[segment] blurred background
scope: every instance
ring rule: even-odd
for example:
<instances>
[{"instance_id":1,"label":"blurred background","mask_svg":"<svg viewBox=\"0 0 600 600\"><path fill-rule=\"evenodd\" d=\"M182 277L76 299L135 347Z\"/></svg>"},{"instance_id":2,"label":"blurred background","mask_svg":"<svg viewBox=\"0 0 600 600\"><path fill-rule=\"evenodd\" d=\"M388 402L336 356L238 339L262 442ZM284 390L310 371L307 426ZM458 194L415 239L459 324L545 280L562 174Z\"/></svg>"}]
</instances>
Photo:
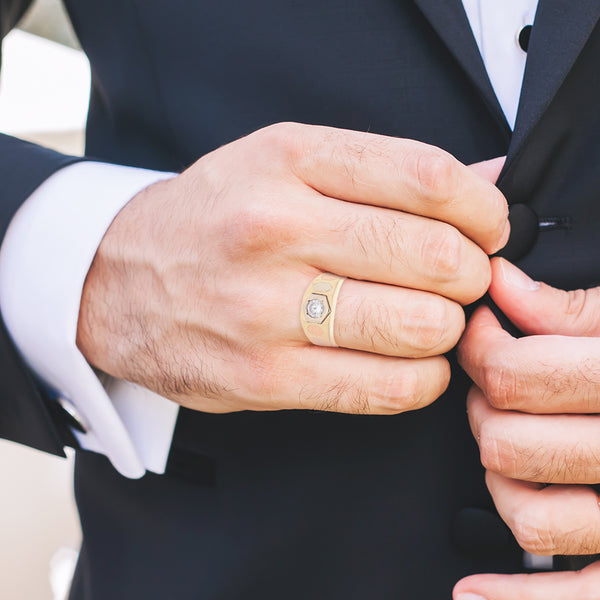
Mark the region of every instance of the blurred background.
<instances>
[{"instance_id":1,"label":"blurred background","mask_svg":"<svg viewBox=\"0 0 600 600\"><path fill-rule=\"evenodd\" d=\"M0 597L4 600L65 600L80 541L80 533L72 491L72 456L66 461L0 439ZM59 0L37 0L18 27L3 42L3 64L0 76L0 131L48 146L70 154L83 153L84 126L89 96L90 74L87 60L79 48L78 43Z\"/></svg>"}]
</instances>

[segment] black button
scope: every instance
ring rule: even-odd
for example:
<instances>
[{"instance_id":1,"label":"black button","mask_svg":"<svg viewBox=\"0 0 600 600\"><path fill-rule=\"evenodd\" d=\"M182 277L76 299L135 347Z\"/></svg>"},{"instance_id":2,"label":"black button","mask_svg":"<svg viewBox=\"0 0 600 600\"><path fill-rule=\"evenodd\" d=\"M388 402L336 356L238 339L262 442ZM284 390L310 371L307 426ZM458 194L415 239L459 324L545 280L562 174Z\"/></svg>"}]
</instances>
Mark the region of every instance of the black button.
<instances>
[{"instance_id":1,"label":"black button","mask_svg":"<svg viewBox=\"0 0 600 600\"><path fill-rule=\"evenodd\" d=\"M525 256L534 246L538 236L539 228L538 216L529 206L519 203L509 205L509 214L508 218L511 228L509 239L505 247L496 254L513 262Z\"/></svg>"},{"instance_id":2,"label":"black button","mask_svg":"<svg viewBox=\"0 0 600 600\"><path fill-rule=\"evenodd\" d=\"M527 52L528 50L531 34L532 29L532 25L525 25L521 30L518 35L518 41L519 45L524 52Z\"/></svg>"}]
</instances>

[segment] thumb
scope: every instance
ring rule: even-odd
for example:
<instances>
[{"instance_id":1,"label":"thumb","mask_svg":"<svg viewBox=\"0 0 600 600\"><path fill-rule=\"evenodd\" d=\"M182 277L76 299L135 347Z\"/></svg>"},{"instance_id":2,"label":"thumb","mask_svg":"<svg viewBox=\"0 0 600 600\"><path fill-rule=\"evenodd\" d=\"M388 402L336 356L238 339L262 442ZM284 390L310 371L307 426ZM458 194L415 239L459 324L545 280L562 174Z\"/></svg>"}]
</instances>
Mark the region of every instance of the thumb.
<instances>
[{"instance_id":1,"label":"thumb","mask_svg":"<svg viewBox=\"0 0 600 600\"><path fill-rule=\"evenodd\" d=\"M458 582L453 590L453 600L570 600L586 598L597 598L600 585L600 561L587 567L580 572L569 572L508 575L477 575L468 577Z\"/></svg>"},{"instance_id":2,"label":"thumb","mask_svg":"<svg viewBox=\"0 0 600 600\"><path fill-rule=\"evenodd\" d=\"M489 290L489 294L498 307L523 333L529 334L583 336L600 336L600 288L592 288L585 290L564 291L530 279L525 273L504 259L496 257L491 260L492 272L492 280Z\"/></svg>"},{"instance_id":3,"label":"thumb","mask_svg":"<svg viewBox=\"0 0 600 600\"><path fill-rule=\"evenodd\" d=\"M483 178L493 183L496 183L504 165L506 158L507 157L503 156L489 160L476 163L469 165L470 169Z\"/></svg>"}]
</instances>

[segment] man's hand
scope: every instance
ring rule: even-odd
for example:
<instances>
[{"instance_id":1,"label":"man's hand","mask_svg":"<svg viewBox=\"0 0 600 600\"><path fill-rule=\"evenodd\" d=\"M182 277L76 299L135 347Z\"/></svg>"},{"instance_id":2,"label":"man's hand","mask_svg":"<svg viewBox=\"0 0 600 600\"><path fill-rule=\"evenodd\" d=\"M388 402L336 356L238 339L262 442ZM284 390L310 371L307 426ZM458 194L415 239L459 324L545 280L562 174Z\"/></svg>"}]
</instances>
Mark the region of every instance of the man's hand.
<instances>
[{"instance_id":1,"label":"man's hand","mask_svg":"<svg viewBox=\"0 0 600 600\"><path fill-rule=\"evenodd\" d=\"M538 574L500 575L487 574L470 576L460 581L454 588L453 600L596 600L600 595L600 561L578 572L563 572Z\"/></svg>"},{"instance_id":2,"label":"man's hand","mask_svg":"<svg viewBox=\"0 0 600 600\"><path fill-rule=\"evenodd\" d=\"M592 554L600 552L600 510L598 494L588 484L600 483L600 321L600 288L565 292L534 281L504 259L492 259L492 281L489 292L496 304L527 337L516 339L502 329L488 307L480 307L474 314L459 345L459 361L476 383L468 397L469 421L480 448L482 464L487 468L486 481L498 510L524 549L539 555L568 554ZM600 588L600 565L595 564L580 575L569 573L509 577L485 575L462 580L455 590L455 599L467 592L492 600L519 598L525 600L557 600L596 597Z\"/></svg>"},{"instance_id":3,"label":"man's hand","mask_svg":"<svg viewBox=\"0 0 600 600\"><path fill-rule=\"evenodd\" d=\"M426 406L443 392L449 380L449 365L441 355L455 345L465 326L461 304L473 302L487 290L491 274L487 255L504 245L509 233L506 201L490 181L494 182L502 162L484 163L469 169L439 149L411 141L321 127L285 124L272 126L212 152L175 179L153 185L139 194L120 212L106 234L88 275L82 297L77 344L90 363L113 376L137 382L190 408L211 412L297 408L388 414ZM340 349L312 346L303 335L299 315L302 296L311 280L323 271L350 278L342 286L336 310L335 337Z\"/></svg>"}]
</instances>

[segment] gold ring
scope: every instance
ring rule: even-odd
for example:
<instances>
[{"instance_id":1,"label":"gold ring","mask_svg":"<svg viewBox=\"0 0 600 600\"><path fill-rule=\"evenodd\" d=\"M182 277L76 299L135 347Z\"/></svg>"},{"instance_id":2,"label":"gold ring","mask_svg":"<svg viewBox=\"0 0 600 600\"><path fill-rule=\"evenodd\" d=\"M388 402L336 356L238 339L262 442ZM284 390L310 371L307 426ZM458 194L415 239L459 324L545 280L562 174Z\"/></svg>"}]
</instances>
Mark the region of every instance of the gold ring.
<instances>
[{"instance_id":1,"label":"gold ring","mask_svg":"<svg viewBox=\"0 0 600 600\"><path fill-rule=\"evenodd\" d=\"M334 336L334 321L336 304L341 286L345 278L329 273L322 273L313 279L305 292L302 300L300 317L303 330L309 341L315 345L333 347L337 347Z\"/></svg>"}]
</instances>

